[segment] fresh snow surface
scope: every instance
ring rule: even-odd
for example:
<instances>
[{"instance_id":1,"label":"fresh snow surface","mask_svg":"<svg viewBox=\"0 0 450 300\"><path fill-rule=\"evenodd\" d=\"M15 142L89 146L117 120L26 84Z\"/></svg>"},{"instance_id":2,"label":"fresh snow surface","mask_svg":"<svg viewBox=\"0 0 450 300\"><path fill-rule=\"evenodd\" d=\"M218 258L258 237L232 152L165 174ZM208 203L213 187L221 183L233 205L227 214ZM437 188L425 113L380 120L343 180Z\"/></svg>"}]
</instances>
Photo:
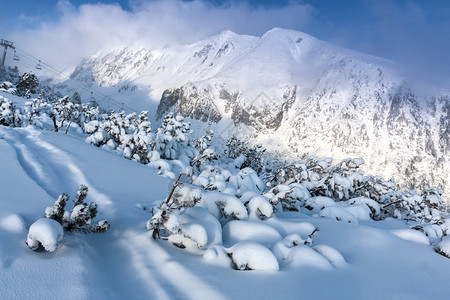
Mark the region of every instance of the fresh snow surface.
<instances>
[{"instance_id":1,"label":"fresh snow surface","mask_svg":"<svg viewBox=\"0 0 450 300\"><path fill-rule=\"evenodd\" d=\"M447 299L449 294L447 286L450 272L450 259L436 253L431 246L415 241L405 233L411 226L401 221L390 219L383 221L359 220L359 225L295 212L276 213L267 220L251 219L247 228L231 225L244 221L234 221L227 224L230 233L222 239L220 225L212 214L221 212L216 204L222 204L223 213L241 213L242 220L249 218L242 209L243 203L233 196L212 192L206 193L199 207L185 211L176 218L183 224L195 219L200 227L187 227L185 234L205 245L206 249L181 249L162 239L154 240L145 225L151 217L151 209L167 197L170 179L159 175L152 166L139 164L84 142L85 136L37 130L33 127L21 128L9 128L0 126L0 188L2 192L0 205L0 294L2 299L292 299ZM94 201L98 204L99 218L111 221L111 229L103 234L66 233L54 252L32 251L26 245L27 229L43 216L46 207L51 206L60 193L67 192L73 198L80 184L88 185L89 191L86 202ZM240 182L244 192L246 185L259 184L251 174L244 172L234 179ZM230 255L240 264L256 270L240 271L232 269ZM242 228L249 234L249 239L237 241L234 232ZM305 245L308 236L317 226L312 245ZM440 245L442 253L448 249L448 238L444 238ZM330 201L323 199L325 206L332 208Z\"/></svg>"}]
</instances>

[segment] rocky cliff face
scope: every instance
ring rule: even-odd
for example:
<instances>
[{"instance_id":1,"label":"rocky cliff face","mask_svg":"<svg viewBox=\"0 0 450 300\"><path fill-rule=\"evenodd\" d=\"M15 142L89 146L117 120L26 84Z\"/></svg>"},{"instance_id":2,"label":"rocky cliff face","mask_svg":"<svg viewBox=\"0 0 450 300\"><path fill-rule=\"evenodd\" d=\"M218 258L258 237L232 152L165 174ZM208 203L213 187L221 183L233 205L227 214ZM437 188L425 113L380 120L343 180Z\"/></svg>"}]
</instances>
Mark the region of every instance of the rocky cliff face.
<instances>
[{"instance_id":1,"label":"rocky cliff face","mask_svg":"<svg viewBox=\"0 0 450 300\"><path fill-rule=\"evenodd\" d=\"M339 159L347 157L362 157L367 161L366 170L389 178L394 177L404 186L411 187L423 184L428 180L434 185L445 186L449 184L450 160L450 92L439 88L432 88L424 92L411 85L405 76L399 74L394 63L331 45L300 32L278 29L273 29L261 37L241 36L228 31L195 44L155 50L135 49L125 49L108 52L104 51L82 62L72 76L80 80L91 81L108 86L131 80L138 85L151 87L150 95L160 100L156 112L158 119L170 111L210 124L217 123L216 130L221 130L221 120L232 120L235 125L245 125L253 128L255 139L273 148L287 149L291 155L307 153L333 157Z\"/></svg>"}]
</instances>

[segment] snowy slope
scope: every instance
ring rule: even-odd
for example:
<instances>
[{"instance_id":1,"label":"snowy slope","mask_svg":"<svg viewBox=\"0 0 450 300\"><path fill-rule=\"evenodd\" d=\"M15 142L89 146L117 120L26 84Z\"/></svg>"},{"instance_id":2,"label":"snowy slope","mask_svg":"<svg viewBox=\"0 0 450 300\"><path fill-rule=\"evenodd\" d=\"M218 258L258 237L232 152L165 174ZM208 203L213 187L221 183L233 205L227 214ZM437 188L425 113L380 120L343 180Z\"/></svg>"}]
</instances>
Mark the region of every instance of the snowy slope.
<instances>
[{"instance_id":1,"label":"snowy slope","mask_svg":"<svg viewBox=\"0 0 450 300\"><path fill-rule=\"evenodd\" d=\"M366 170L389 178L394 177L403 187L412 188L427 182L443 187L449 183L450 162L449 158L450 150L450 91L436 87L418 88L399 72L396 63L331 45L301 32L276 28L259 37L243 36L227 31L194 44L168 47L161 49L105 49L80 64L72 75L72 79L91 84L97 84L118 90L132 86L146 89L150 98L160 102L157 109L149 104L149 108L159 118L168 111L174 111L190 118L205 121L224 137L237 131L230 124L251 126L257 142L262 142L269 148L288 151L292 156L308 153L340 159L347 157L363 157L366 161ZM139 102L132 94L127 94L132 100L130 104Z\"/></svg>"},{"instance_id":2,"label":"snowy slope","mask_svg":"<svg viewBox=\"0 0 450 300\"><path fill-rule=\"evenodd\" d=\"M369 221L356 225L320 218L312 218L300 213L280 213L266 225L281 230L295 230L301 223L309 222L321 229L315 236L315 245L331 245L343 255L347 264L334 268L312 254L310 248L298 248L297 256L280 265L280 271L237 271L205 261L200 253L189 253L162 240L153 240L144 224L151 214L142 207L150 207L166 197L168 180L157 175L153 169L97 148L84 142L77 136L39 130L32 128L10 128L0 127L1 171L0 185L2 196L0 216L0 292L3 298L117 299L127 297L135 299L252 299L271 298L296 299L300 298L317 299L329 298L362 299L396 298L415 299L435 299L448 297L446 285L450 271L450 260L436 253L419 239L411 238L409 226L400 221L390 220L379 222ZM73 195L79 184L88 184L90 191L87 199L99 203L100 217L108 219L113 226L107 233L100 235L66 234L58 249L52 253L30 251L24 243L28 226L43 215L44 208L50 205L62 191Z\"/></svg>"}]
</instances>

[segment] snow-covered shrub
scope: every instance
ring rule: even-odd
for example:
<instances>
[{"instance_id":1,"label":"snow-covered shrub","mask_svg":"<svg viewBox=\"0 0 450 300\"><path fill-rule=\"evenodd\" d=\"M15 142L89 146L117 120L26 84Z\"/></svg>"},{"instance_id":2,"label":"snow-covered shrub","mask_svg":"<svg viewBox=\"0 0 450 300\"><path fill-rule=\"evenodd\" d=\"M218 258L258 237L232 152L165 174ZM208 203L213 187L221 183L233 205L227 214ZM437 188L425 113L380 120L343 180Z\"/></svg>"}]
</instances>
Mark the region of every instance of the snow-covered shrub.
<instances>
[{"instance_id":1,"label":"snow-covered shrub","mask_svg":"<svg viewBox=\"0 0 450 300\"><path fill-rule=\"evenodd\" d=\"M414 190L406 193L399 191L390 192L382 196L380 200L381 204L381 214L384 216L394 217L394 218L420 222L425 222L442 223L445 213L440 210L443 200L441 197L443 190L434 187L425 189L421 194L417 194Z\"/></svg>"},{"instance_id":2,"label":"snow-covered shrub","mask_svg":"<svg viewBox=\"0 0 450 300\"><path fill-rule=\"evenodd\" d=\"M343 208L339 206L327 206L320 211L319 215L322 217L326 217L330 218L335 219L339 221L358 224L357 218L352 214Z\"/></svg>"},{"instance_id":3,"label":"snow-covered shrub","mask_svg":"<svg viewBox=\"0 0 450 300\"><path fill-rule=\"evenodd\" d=\"M443 238L438 245L436 251L441 254L447 257L448 258L450 258L450 236L447 236Z\"/></svg>"},{"instance_id":4,"label":"snow-covered shrub","mask_svg":"<svg viewBox=\"0 0 450 300\"><path fill-rule=\"evenodd\" d=\"M311 223L310 225L314 228L308 235L306 239L302 239L300 235L296 233L290 234L285 237L281 240L274 244L272 248L272 251L279 260L287 260L292 256L292 252L293 248L299 245L307 245L311 246L313 243L313 238L314 234L318 231L318 227L313 227Z\"/></svg>"},{"instance_id":5,"label":"snow-covered shrub","mask_svg":"<svg viewBox=\"0 0 450 300\"><path fill-rule=\"evenodd\" d=\"M17 85L16 84L17 94L20 96L26 96L28 99L30 94L35 94L37 93L37 89L39 85L39 81L35 74L29 73L23 73L19 78Z\"/></svg>"},{"instance_id":6,"label":"snow-covered shrub","mask_svg":"<svg viewBox=\"0 0 450 300\"><path fill-rule=\"evenodd\" d=\"M83 126L86 133L90 134L86 141L99 147L104 146L114 150L118 150L126 159L133 159L141 163L146 164L159 158L155 159L154 154L151 150L151 145L154 140L154 136L151 132L151 125L148 119L148 111L143 111L138 115L132 113L127 115L123 112L120 113L110 112L105 120L92 120ZM86 117L93 118L87 110Z\"/></svg>"},{"instance_id":7,"label":"snow-covered shrub","mask_svg":"<svg viewBox=\"0 0 450 300\"><path fill-rule=\"evenodd\" d=\"M79 117L80 111L79 112L80 105L75 103L71 102L68 96L64 96L66 97L61 98L53 104L53 110L51 115L55 131L57 132L64 126L66 121L66 128L65 133L67 133L73 121L74 121Z\"/></svg>"},{"instance_id":8,"label":"snow-covered shrub","mask_svg":"<svg viewBox=\"0 0 450 300\"><path fill-rule=\"evenodd\" d=\"M27 238L26 243L31 250L37 250L41 244L45 250L49 252L52 252L56 250L58 242L62 240L64 234L63 229L60 223L54 220L45 218L39 219L30 226Z\"/></svg>"},{"instance_id":9,"label":"snow-covered shrub","mask_svg":"<svg viewBox=\"0 0 450 300\"><path fill-rule=\"evenodd\" d=\"M259 174L263 172L265 167L264 162L263 156L266 150L261 144L253 146L239 139L233 135L227 140L226 145L225 154L228 158L235 159L237 167L242 169L247 168L251 168Z\"/></svg>"},{"instance_id":10,"label":"snow-covered shrub","mask_svg":"<svg viewBox=\"0 0 450 300\"><path fill-rule=\"evenodd\" d=\"M171 242L176 246L181 248L185 248L189 243L193 243L197 248L203 248L206 244L208 240L207 232L205 228L199 224L195 223L183 223L178 232L169 236L168 239Z\"/></svg>"},{"instance_id":11,"label":"snow-covered shrub","mask_svg":"<svg viewBox=\"0 0 450 300\"><path fill-rule=\"evenodd\" d=\"M264 195L269 198L271 203L276 211L299 211L301 207L305 205L305 200L310 198L310 194L306 188L299 184L293 184L288 185L286 184L280 184L276 186L271 189L266 193Z\"/></svg>"},{"instance_id":12,"label":"snow-covered shrub","mask_svg":"<svg viewBox=\"0 0 450 300\"><path fill-rule=\"evenodd\" d=\"M203 153L205 150L210 148L211 146L211 141L214 135L214 131L210 130L206 132L206 134L199 138L194 141L193 146L200 152L198 153Z\"/></svg>"},{"instance_id":13,"label":"snow-covered shrub","mask_svg":"<svg viewBox=\"0 0 450 300\"><path fill-rule=\"evenodd\" d=\"M222 227L220 223L206 208L198 206L194 206L196 207L189 208L180 213L179 218L180 223L182 227L182 234L188 232L188 237L196 242L198 246L203 245L203 247L210 247L216 245L222 245ZM189 234L190 230L186 229L185 226L187 224L196 224L205 230L206 234L206 240L203 240L198 237L202 237L202 234L197 234L195 235Z\"/></svg>"},{"instance_id":14,"label":"snow-covered shrub","mask_svg":"<svg viewBox=\"0 0 450 300\"><path fill-rule=\"evenodd\" d=\"M44 100L40 98L34 98L32 99L31 99L25 103L25 112L28 118L28 123L35 125L39 123L37 121L36 119L43 115L47 116L52 114L52 105L45 100Z\"/></svg>"},{"instance_id":15,"label":"snow-covered shrub","mask_svg":"<svg viewBox=\"0 0 450 300\"><path fill-rule=\"evenodd\" d=\"M358 198L353 198L348 200L347 203L350 205L354 205L367 206L370 211L370 218L375 219L373 220L378 220L380 219L381 211L380 204L374 200L364 197L356 197Z\"/></svg>"},{"instance_id":16,"label":"snow-covered shrub","mask_svg":"<svg viewBox=\"0 0 450 300\"><path fill-rule=\"evenodd\" d=\"M328 197L321 196L317 196L307 199L307 200L305 204L305 208L313 212L314 213L320 213L320 211L327 207L329 207L336 206L336 202L332 199Z\"/></svg>"},{"instance_id":17,"label":"snow-covered shrub","mask_svg":"<svg viewBox=\"0 0 450 300\"><path fill-rule=\"evenodd\" d=\"M259 196L257 196L252 197L248 202L249 216L251 218L260 218L264 220L269 218L272 217L273 211L273 207L266 197L257 195Z\"/></svg>"},{"instance_id":18,"label":"snow-covered shrub","mask_svg":"<svg viewBox=\"0 0 450 300\"><path fill-rule=\"evenodd\" d=\"M191 132L190 127L190 123L184 122L184 118L181 116L174 117L172 113L165 116L161 127L157 129L156 137L152 144L152 150L157 151L160 153L161 158L174 160L179 158L181 156L192 159L199 153L195 148L191 146L190 136Z\"/></svg>"},{"instance_id":19,"label":"snow-covered shrub","mask_svg":"<svg viewBox=\"0 0 450 300\"><path fill-rule=\"evenodd\" d=\"M17 66L13 67L13 68L9 66L7 67L0 67L0 81L11 82L17 82L19 77L19 71Z\"/></svg>"},{"instance_id":20,"label":"snow-covered shrub","mask_svg":"<svg viewBox=\"0 0 450 300\"><path fill-rule=\"evenodd\" d=\"M0 96L0 125L6 126L10 126L10 125L14 126L15 116L14 111L15 113L15 107L12 102Z\"/></svg>"},{"instance_id":21,"label":"snow-covered shrub","mask_svg":"<svg viewBox=\"0 0 450 300\"><path fill-rule=\"evenodd\" d=\"M279 265L277 260L273 253L267 248L260 244L253 242L240 242L226 250L231 258L233 268L237 270L266 270L279 271Z\"/></svg>"},{"instance_id":22,"label":"snow-covered shrub","mask_svg":"<svg viewBox=\"0 0 450 300\"><path fill-rule=\"evenodd\" d=\"M0 91L8 93L14 95L18 92L17 91L15 87L12 82L6 81L0 84Z\"/></svg>"},{"instance_id":23,"label":"snow-covered shrub","mask_svg":"<svg viewBox=\"0 0 450 300\"><path fill-rule=\"evenodd\" d=\"M52 207L47 207L45 211L45 218L52 219L60 223L65 231L74 231L86 233L105 233L110 227L109 221L103 220L98 222L92 223L92 219L94 219L98 212L96 203L92 202L88 204L84 202L85 198L87 197L88 189L85 185L81 185L77 192L72 209L66 212L65 208L69 199L69 195L62 193L54 203Z\"/></svg>"},{"instance_id":24,"label":"snow-covered shrub","mask_svg":"<svg viewBox=\"0 0 450 300\"><path fill-rule=\"evenodd\" d=\"M236 175L230 176L229 181L232 184L238 189L238 194L242 194L246 191L257 191L262 192L264 189L264 185L262 181L259 177L255 170L249 167L241 169Z\"/></svg>"},{"instance_id":25,"label":"snow-covered shrub","mask_svg":"<svg viewBox=\"0 0 450 300\"><path fill-rule=\"evenodd\" d=\"M159 204L157 211L147 223L146 228L153 231L153 238L160 237L161 232L166 232L169 234L177 234L181 229L178 217L181 210L193 207L202 200L202 191L193 185L185 185L180 181L183 175L181 172L174 182L171 190L166 200Z\"/></svg>"},{"instance_id":26,"label":"snow-covered shrub","mask_svg":"<svg viewBox=\"0 0 450 300\"><path fill-rule=\"evenodd\" d=\"M211 191L203 194L202 200L199 205L206 207L209 211L219 219L232 220L246 220L248 217L248 213L247 209L241 201L237 198L232 195L227 194L216 191Z\"/></svg>"}]
</instances>

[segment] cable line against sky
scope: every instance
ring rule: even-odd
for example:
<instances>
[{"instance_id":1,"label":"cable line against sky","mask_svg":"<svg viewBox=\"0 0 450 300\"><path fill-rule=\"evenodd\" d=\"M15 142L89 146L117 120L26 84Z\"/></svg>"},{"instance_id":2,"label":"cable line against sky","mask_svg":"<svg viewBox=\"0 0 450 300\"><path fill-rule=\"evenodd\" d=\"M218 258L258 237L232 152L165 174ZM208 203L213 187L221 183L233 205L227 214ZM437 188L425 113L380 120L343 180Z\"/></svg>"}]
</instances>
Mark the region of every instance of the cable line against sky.
<instances>
[{"instance_id":1,"label":"cable line against sky","mask_svg":"<svg viewBox=\"0 0 450 300\"><path fill-rule=\"evenodd\" d=\"M111 102L116 105L119 110L124 110L129 112L133 112L136 110L126 105L125 105L123 101L116 100L113 96L109 96L102 93L92 88L87 87L86 84L71 78L65 74L61 71L55 68L47 63L18 47L14 47L14 53L13 60L18 61L22 58L24 58L29 61L34 65L37 70L46 70L56 75L60 78L70 82L78 88L82 89L88 92L91 96L91 100L94 100L96 96L98 100ZM7 47L12 47L12 42L10 46ZM29 64L27 67L31 67Z\"/></svg>"}]
</instances>

